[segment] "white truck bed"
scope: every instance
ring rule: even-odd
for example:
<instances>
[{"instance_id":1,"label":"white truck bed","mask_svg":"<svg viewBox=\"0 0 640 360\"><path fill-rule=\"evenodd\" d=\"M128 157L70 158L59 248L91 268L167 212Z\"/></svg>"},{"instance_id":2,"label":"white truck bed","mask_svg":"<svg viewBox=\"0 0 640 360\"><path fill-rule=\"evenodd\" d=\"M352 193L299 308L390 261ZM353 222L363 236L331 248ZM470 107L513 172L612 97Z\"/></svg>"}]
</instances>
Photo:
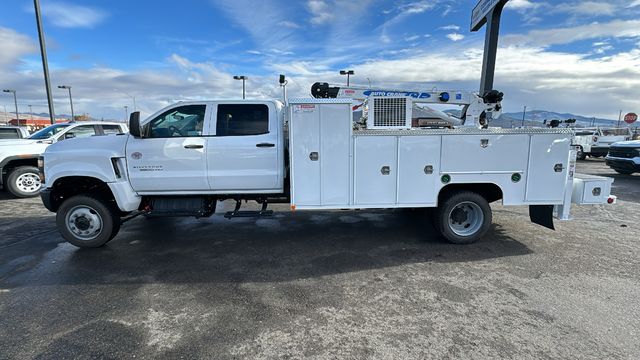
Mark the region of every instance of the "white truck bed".
<instances>
[{"instance_id":1,"label":"white truck bed","mask_svg":"<svg viewBox=\"0 0 640 360\"><path fill-rule=\"evenodd\" d=\"M289 141L291 174L291 204L293 209L331 209L417 207L434 207L438 205L438 195L445 186L460 184L495 184L502 190L504 205L564 205L567 212L570 202L575 166L575 154L571 151L572 131L568 129L477 129L473 128L392 130L352 130L351 101L343 99L297 99L290 101L289 126L290 137Z\"/></svg>"}]
</instances>

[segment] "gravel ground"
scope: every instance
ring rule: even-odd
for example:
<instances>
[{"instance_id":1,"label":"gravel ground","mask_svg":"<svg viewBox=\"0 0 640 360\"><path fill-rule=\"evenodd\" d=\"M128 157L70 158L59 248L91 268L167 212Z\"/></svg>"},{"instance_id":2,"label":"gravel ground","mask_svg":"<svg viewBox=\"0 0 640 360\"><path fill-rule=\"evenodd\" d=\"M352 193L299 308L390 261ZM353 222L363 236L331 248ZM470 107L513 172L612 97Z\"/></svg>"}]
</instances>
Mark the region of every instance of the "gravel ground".
<instances>
[{"instance_id":1,"label":"gravel ground","mask_svg":"<svg viewBox=\"0 0 640 360\"><path fill-rule=\"evenodd\" d=\"M559 222L555 233L529 223L526 208L494 206L494 225L485 240L470 246L452 246L440 240L423 212L385 211L294 213L279 211L273 218L224 220L220 214L208 219L136 219L125 225L117 238L101 249L80 250L64 242L55 229L54 216L44 209L38 199L14 200L3 194L0 200L0 359L120 358L365 358L388 359L417 358L526 358L640 359L640 176L620 176L609 170L600 159L578 163L582 172L615 177L614 193L621 197L617 206L574 207L574 222Z\"/></svg>"}]
</instances>

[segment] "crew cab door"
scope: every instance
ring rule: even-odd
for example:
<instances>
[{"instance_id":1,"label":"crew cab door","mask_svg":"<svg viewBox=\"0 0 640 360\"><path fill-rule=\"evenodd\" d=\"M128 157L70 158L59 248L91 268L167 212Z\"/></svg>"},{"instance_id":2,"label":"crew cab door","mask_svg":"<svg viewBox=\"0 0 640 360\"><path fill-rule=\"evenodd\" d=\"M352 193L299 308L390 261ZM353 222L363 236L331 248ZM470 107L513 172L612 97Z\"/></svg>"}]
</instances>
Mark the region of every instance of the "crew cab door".
<instances>
[{"instance_id":1,"label":"crew cab door","mask_svg":"<svg viewBox=\"0 0 640 360\"><path fill-rule=\"evenodd\" d=\"M212 190L222 193L247 193L272 192L282 188L282 150L277 112L273 103L265 102L218 102L213 105L210 132L216 136L209 137L207 147L208 179Z\"/></svg>"},{"instance_id":2,"label":"crew cab door","mask_svg":"<svg viewBox=\"0 0 640 360\"><path fill-rule=\"evenodd\" d=\"M209 191L209 186L206 171L206 150L207 142L206 132L210 110L206 103L196 104L191 103L175 106L154 117L149 121L142 125L142 138L129 137L126 150L127 158L127 166L130 182L134 190L140 192L162 192Z\"/></svg>"}]
</instances>

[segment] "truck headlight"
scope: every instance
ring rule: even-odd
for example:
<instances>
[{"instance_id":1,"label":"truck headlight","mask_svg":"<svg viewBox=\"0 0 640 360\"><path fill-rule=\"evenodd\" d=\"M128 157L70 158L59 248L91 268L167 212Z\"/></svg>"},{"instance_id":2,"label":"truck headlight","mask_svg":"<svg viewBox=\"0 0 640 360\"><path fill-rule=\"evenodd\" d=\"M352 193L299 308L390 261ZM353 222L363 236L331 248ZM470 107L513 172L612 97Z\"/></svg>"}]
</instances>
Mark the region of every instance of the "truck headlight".
<instances>
[{"instance_id":1,"label":"truck headlight","mask_svg":"<svg viewBox=\"0 0 640 360\"><path fill-rule=\"evenodd\" d=\"M38 164L39 176L39 177L41 184L44 184L45 182L44 162L44 158L43 156L39 156L37 164Z\"/></svg>"}]
</instances>

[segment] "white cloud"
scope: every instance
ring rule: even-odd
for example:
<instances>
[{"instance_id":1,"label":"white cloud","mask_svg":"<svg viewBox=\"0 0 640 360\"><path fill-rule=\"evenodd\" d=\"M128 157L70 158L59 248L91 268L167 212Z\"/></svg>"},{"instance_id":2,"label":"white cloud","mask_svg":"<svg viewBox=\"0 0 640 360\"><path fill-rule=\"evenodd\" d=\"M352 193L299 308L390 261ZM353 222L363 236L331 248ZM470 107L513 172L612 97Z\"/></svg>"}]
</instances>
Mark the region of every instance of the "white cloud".
<instances>
[{"instance_id":1,"label":"white cloud","mask_svg":"<svg viewBox=\"0 0 640 360\"><path fill-rule=\"evenodd\" d=\"M398 6L400 13L407 14L419 14L431 9L436 5L433 2L428 0L412 2Z\"/></svg>"},{"instance_id":2,"label":"white cloud","mask_svg":"<svg viewBox=\"0 0 640 360\"><path fill-rule=\"evenodd\" d=\"M319 25L324 24L328 22L333 18L333 14L329 6L326 1L320 0L309 0L306 5L308 10L312 16L310 22L315 25Z\"/></svg>"},{"instance_id":3,"label":"white cloud","mask_svg":"<svg viewBox=\"0 0 640 360\"><path fill-rule=\"evenodd\" d=\"M449 33L451 34L447 34L447 38L455 42L463 40L465 37L464 35L457 33Z\"/></svg>"},{"instance_id":4,"label":"white cloud","mask_svg":"<svg viewBox=\"0 0 640 360\"><path fill-rule=\"evenodd\" d=\"M108 15L104 10L60 2L49 2L47 1L42 3L42 11L45 19L55 26L66 28L92 28L100 24Z\"/></svg>"},{"instance_id":5,"label":"white cloud","mask_svg":"<svg viewBox=\"0 0 640 360\"><path fill-rule=\"evenodd\" d=\"M0 43L2 47L2 51L0 51L0 66L5 65L14 65L19 59L25 55L36 52L36 45L31 38L26 35L19 33L12 29L0 27Z\"/></svg>"},{"instance_id":6,"label":"white cloud","mask_svg":"<svg viewBox=\"0 0 640 360\"><path fill-rule=\"evenodd\" d=\"M606 15L610 16L615 14L617 7L615 4L609 2L583 1L572 3L568 3L557 5L554 9L554 11L568 13L576 15Z\"/></svg>"},{"instance_id":7,"label":"white cloud","mask_svg":"<svg viewBox=\"0 0 640 360\"><path fill-rule=\"evenodd\" d=\"M282 26L294 29L301 28L299 27L301 26L294 22L286 20L282 21L281 21L276 25L281 26Z\"/></svg>"},{"instance_id":8,"label":"white cloud","mask_svg":"<svg viewBox=\"0 0 640 360\"><path fill-rule=\"evenodd\" d=\"M453 25L449 25L441 27L438 29L445 30L454 31L458 31L460 30L460 26L455 25L451 24Z\"/></svg>"},{"instance_id":9,"label":"white cloud","mask_svg":"<svg viewBox=\"0 0 640 360\"><path fill-rule=\"evenodd\" d=\"M593 23L586 25L572 27L540 30L533 30L525 34L513 35L505 35L502 41L505 45L519 45L548 46L562 44L569 44L577 41L610 37L621 38L636 38L640 37L640 20L616 20L606 23Z\"/></svg>"},{"instance_id":10,"label":"white cloud","mask_svg":"<svg viewBox=\"0 0 640 360\"><path fill-rule=\"evenodd\" d=\"M636 1L632 1L630 4L626 6L627 8L631 8L635 7L640 6L640 0L634 0Z\"/></svg>"},{"instance_id":11,"label":"white cloud","mask_svg":"<svg viewBox=\"0 0 640 360\"><path fill-rule=\"evenodd\" d=\"M212 0L215 5L224 11L229 20L236 22L241 28L247 32L255 43L263 50L278 47L284 50L289 50L295 45L296 41L295 28L290 26L278 26L277 24L290 21L285 7L284 9L277 0L263 0L259 1L245 0Z\"/></svg>"},{"instance_id":12,"label":"white cloud","mask_svg":"<svg viewBox=\"0 0 640 360\"><path fill-rule=\"evenodd\" d=\"M541 6L541 4L528 0L511 0L506 4L505 8L508 8L516 10L533 9L537 8L537 7Z\"/></svg>"}]
</instances>

